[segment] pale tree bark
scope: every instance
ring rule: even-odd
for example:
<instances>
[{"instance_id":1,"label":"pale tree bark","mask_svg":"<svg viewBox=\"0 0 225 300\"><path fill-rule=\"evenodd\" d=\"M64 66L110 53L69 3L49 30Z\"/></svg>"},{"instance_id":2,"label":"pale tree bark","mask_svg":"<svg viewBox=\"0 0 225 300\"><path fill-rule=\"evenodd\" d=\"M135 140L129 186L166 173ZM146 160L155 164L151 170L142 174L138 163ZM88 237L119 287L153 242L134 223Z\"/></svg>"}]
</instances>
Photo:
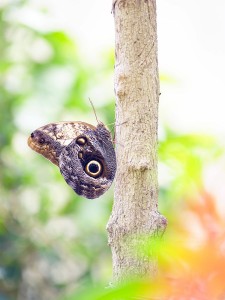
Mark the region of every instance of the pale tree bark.
<instances>
[{"instance_id":1,"label":"pale tree bark","mask_svg":"<svg viewBox=\"0 0 225 300\"><path fill-rule=\"evenodd\" d=\"M157 261L152 246L146 248L146 240L163 233L166 227L166 219L158 211L157 153L158 108L159 90L159 83L157 53L156 3L156 0L113 0L113 11L115 22L115 52L116 56L115 67L116 120L116 139L117 173L115 181L115 197L113 209L107 228L109 236L109 244L111 248L113 261L113 283L119 283L131 279L143 279L147 277L154 277L157 272Z\"/></svg>"}]
</instances>

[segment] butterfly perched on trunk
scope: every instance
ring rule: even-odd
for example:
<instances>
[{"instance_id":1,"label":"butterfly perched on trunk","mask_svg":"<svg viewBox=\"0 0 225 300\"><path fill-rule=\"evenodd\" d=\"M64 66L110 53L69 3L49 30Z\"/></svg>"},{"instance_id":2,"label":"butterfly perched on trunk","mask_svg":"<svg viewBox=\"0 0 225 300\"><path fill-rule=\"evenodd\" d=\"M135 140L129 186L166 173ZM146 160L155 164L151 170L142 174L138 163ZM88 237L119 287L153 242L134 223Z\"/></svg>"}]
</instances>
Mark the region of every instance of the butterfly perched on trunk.
<instances>
[{"instance_id":1,"label":"butterfly perched on trunk","mask_svg":"<svg viewBox=\"0 0 225 300\"><path fill-rule=\"evenodd\" d=\"M116 170L116 158L110 132L106 128L103 123L99 122L96 127L87 123L76 121L78 122L66 122L50 123L33 131L28 139L28 145L36 152L41 154L59 167L60 171L68 185L70 185L77 194L90 199L96 198L102 195L111 185L115 176Z\"/></svg>"}]
</instances>

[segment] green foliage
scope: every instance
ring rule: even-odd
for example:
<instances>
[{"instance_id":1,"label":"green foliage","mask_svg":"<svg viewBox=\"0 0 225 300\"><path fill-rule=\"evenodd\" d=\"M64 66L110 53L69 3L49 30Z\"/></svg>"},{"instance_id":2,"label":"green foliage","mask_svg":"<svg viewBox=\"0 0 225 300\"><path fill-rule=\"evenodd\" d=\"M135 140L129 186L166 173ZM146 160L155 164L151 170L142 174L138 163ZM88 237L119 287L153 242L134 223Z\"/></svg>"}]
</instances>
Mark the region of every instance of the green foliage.
<instances>
[{"instance_id":1,"label":"green foliage","mask_svg":"<svg viewBox=\"0 0 225 300\"><path fill-rule=\"evenodd\" d=\"M110 213L112 198L112 192L94 202L79 198L65 183L60 174L58 169L28 149L26 142L29 135L33 130L42 125L50 122L69 119L96 122L88 97L92 97L91 90L95 84L101 90L101 78L106 77L112 81L108 57L103 58L107 61L101 64L99 70L97 65L90 68L72 39L64 32L47 30L43 32L12 17L21 12L29 4L23 1L18 1L1 7L0 16L1 43L0 48L0 79L1 83L0 96L0 145L1 149L0 164L0 199L0 299L16 299L20 297L28 300L31 293L38 299L54 298L66 289L84 278L88 282L99 281L107 282L111 274L110 265L110 250L106 247L107 241L105 226ZM112 123L114 107L111 96L97 107L98 117L106 123ZM104 261L109 262L105 268ZM44 11L39 13L45 16Z\"/></svg>"},{"instance_id":2,"label":"green foliage","mask_svg":"<svg viewBox=\"0 0 225 300\"><path fill-rule=\"evenodd\" d=\"M64 297L61 299L66 300L73 300L77 299L94 300L120 300L141 299L139 298L141 297L150 296L150 294L154 294L154 293L156 289L152 283L150 282L132 282L126 284L115 287L110 286L106 288L104 286L92 287L85 286L85 288L84 289L79 291L74 295L68 297ZM147 299L145 298L141 298L142 299Z\"/></svg>"},{"instance_id":3,"label":"green foliage","mask_svg":"<svg viewBox=\"0 0 225 300\"><path fill-rule=\"evenodd\" d=\"M172 172L176 175L176 180L181 180L179 181L188 185L186 186L182 186L181 191L183 194L184 188L187 192L187 186L191 187L190 186L190 180L198 186L201 182L201 175L204 167L210 162L214 160L222 154L222 148L217 143L215 138L207 136L194 134L184 135L178 135L168 130L167 129L164 140L161 141L159 147L159 152L160 160L169 167L170 167ZM173 182L173 189L181 185L177 182Z\"/></svg>"}]
</instances>

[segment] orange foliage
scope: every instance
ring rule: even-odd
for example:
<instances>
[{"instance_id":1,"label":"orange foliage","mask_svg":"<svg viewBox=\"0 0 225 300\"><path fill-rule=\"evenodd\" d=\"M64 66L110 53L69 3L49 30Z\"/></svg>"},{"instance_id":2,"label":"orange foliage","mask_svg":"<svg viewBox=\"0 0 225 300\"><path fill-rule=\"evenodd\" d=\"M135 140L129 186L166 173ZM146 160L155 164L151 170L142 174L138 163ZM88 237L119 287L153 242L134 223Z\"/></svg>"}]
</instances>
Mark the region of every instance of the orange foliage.
<instances>
[{"instance_id":1,"label":"orange foliage","mask_svg":"<svg viewBox=\"0 0 225 300\"><path fill-rule=\"evenodd\" d=\"M161 263L161 277L160 281L161 287L166 294L163 299L172 300L225 300L225 219L223 214L218 211L215 199L208 193L204 189L196 196L191 199L187 199L186 203L187 207L175 223L178 230L173 229L175 233L173 237L163 245L159 256Z\"/></svg>"}]
</instances>

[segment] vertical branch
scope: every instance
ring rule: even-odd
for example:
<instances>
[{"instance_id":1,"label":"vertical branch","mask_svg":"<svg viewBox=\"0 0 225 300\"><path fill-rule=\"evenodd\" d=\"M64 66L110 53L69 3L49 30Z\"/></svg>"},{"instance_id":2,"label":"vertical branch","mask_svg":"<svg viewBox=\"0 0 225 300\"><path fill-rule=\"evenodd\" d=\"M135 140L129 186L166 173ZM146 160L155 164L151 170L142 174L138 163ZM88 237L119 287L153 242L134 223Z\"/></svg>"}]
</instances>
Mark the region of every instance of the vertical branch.
<instances>
[{"instance_id":1,"label":"vertical branch","mask_svg":"<svg viewBox=\"0 0 225 300\"><path fill-rule=\"evenodd\" d=\"M111 247L113 262L113 272L114 282L120 282L132 277L140 279L149 276L154 276L157 271L157 262L150 248L150 255L147 256L139 250L145 248L146 242L146 236L156 236L160 230L164 231L166 226L166 219L158 213L157 153L158 106L159 94L159 83L157 53L156 3L156 0L113 0L113 10L115 22L115 52L116 56L115 67L116 118L116 135L117 173L115 183L115 197L113 209L108 225L109 243Z\"/></svg>"}]
</instances>

